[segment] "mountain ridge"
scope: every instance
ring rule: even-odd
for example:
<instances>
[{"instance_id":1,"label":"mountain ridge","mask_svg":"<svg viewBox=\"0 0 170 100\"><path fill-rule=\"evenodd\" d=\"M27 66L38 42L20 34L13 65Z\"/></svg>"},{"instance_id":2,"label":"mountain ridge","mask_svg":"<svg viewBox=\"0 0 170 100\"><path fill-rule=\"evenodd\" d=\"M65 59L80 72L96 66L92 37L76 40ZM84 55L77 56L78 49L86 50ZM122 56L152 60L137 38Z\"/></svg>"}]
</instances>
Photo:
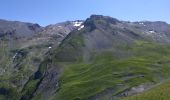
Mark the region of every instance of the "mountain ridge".
<instances>
[{"instance_id":1,"label":"mountain ridge","mask_svg":"<svg viewBox=\"0 0 170 100\"><path fill-rule=\"evenodd\" d=\"M26 46L22 49L17 50L16 65L18 69L13 68L21 73L27 78L24 82L18 82L22 87L19 91L15 90L6 96L10 98L16 93L19 97L15 99L25 100L36 99L40 100L47 99L54 100L52 99L67 100L80 100L84 99L91 100L103 100L101 99L110 100L114 97L129 96L125 93L130 93L131 89L141 85L145 86L147 84L155 84L162 80L167 79L169 70L169 58L170 54L169 49L170 37L170 25L163 22L132 22L120 21L114 18L100 15L93 15L85 21L72 21L71 24L65 23L61 23L46 27L45 31L43 30L34 37L36 41L30 40L31 41L30 45ZM31 71L28 76L24 74L22 70L28 71L26 68L33 68L37 67ZM1 90L5 87L7 91L12 91L7 86L3 86ZM34 65L29 65L23 61L29 61L28 64L32 64ZM38 53L39 57L34 58ZM28 65L25 68L22 64ZM41 38L46 38L42 42ZM31 59L35 58L33 61L26 58ZM0 92L3 98L4 94ZM65 35L61 36L60 32ZM28 44L27 39L25 44ZM8 73L13 73L7 70ZM5 55L2 56L7 59ZM70 28L67 28L67 24ZM31 43L37 43L36 45ZM36 62L36 66L33 62ZM21 78L17 79L21 81ZM11 82L7 83L11 85ZM61 27L64 28L60 30ZM10 81L11 76L9 76ZM4 80L5 83L5 79L0 79ZM5 78L5 76L1 77Z\"/></svg>"}]
</instances>

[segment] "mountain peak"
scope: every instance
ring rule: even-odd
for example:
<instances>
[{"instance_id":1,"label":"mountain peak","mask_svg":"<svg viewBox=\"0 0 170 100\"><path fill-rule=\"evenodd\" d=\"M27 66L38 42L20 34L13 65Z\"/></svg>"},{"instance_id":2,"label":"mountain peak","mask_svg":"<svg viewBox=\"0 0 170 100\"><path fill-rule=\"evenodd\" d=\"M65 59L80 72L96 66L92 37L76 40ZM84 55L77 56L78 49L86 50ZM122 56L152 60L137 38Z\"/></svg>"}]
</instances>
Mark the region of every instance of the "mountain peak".
<instances>
[{"instance_id":1,"label":"mountain peak","mask_svg":"<svg viewBox=\"0 0 170 100\"><path fill-rule=\"evenodd\" d=\"M89 27L90 28L90 32L91 31L97 28L98 27L99 28L105 26L103 27L108 27L110 23L111 24L117 25L115 24L120 23L120 21L114 18L108 16L98 15L91 15L90 18L86 18L88 19L84 22L84 26Z\"/></svg>"},{"instance_id":2,"label":"mountain peak","mask_svg":"<svg viewBox=\"0 0 170 100\"><path fill-rule=\"evenodd\" d=\"M115 18L110 17L110 16L96 15L92 15L91 14L90 19L97 20L104 20L108 22L116 24L114 23L119 22L121 22Z\"/></svg>"}]
</instances>

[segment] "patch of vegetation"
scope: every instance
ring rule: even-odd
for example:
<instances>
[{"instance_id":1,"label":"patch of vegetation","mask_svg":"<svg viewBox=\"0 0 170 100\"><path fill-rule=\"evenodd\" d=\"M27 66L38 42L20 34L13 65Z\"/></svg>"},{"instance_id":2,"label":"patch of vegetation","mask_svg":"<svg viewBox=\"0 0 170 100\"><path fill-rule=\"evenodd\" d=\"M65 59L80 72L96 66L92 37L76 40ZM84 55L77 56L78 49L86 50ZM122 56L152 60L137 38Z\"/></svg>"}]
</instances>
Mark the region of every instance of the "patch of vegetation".
<instances>
[{"instance_id":1,"label":"patch of vegetation","mask_svg":"<svg viewBox=\"0 0 170 100\"><path fill-rule=\"evenodd\" d=\"M16 88L13 87L9 85L4 83L5 84L1 83L0 86L0 99L5 100L18 100L20 95L19 94Z\"/></svg>"},{"instance_id":2,"label":"patch of vegetation","mask_svg":"<svg viewBox=\"0 0 170 100\"><path fill-rule=\"evenodd\" d=\"M21 100L30 100L33 96L33 95L37 88L39 84L43 78L45 74L47 66L49 66L46 64L50 62L50 60L46 60L42 63L41 64L37 72L31 77L30 78L29 80L24 87L22 91L22 96Z\"/></svg>"},{"instance_id":3,"label":"patch of vegetation","mask_svg":"<svg viewBox=\"0 0 170 100\"><path fill-rule=\"evenodd\" d=\"M55 56L54 59L58 60L55 62L71 62L78 61L82 60L82 49L84 45L84 41L82 36L81 35L77 35L79 36L73 34L73 37L72 38L68 38L68 39L67 41L63 41L65 42L61 45L59 46L61 47L52 53L56 55Z\"/></svg>"}]
</instances>

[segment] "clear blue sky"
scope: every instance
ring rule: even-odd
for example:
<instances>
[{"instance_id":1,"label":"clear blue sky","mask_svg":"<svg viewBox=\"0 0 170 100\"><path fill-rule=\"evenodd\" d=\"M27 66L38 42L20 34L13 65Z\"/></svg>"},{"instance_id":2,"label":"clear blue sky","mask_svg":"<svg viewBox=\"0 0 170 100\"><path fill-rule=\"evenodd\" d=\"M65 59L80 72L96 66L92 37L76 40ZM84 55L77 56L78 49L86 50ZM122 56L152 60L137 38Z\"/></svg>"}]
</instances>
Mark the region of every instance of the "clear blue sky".
<instances>
[{"instance_id":1,"label":"clear blue sky","mask_svg":"<svg viewBox=\"0 0 170 100\"><path fill-rule=\"evenodd\" d=\"M44 26L46 25L64 21L68 20L85 19L91 15L92 14L100 14L109 16L123 20L132 21L143 20L147 20L156 21L154 20L165 21L169 23L170 23L170 0L0 0L0 19L14 20L30 22L37 23Z\"/></svg>"}]
</instances>

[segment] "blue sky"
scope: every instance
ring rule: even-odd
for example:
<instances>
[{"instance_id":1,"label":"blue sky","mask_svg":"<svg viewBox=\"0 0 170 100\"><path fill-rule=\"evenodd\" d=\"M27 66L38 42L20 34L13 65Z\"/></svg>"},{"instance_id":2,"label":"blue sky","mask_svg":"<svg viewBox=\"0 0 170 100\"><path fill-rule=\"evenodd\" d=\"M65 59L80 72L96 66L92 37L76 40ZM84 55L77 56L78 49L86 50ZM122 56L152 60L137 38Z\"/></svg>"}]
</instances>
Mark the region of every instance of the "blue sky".
<instances>
[{"instance_id":1,"label":"blue sky","mask_svg":"<svg viewBox=\"0 0 170 100\"><path fill-rule=\"evenodd\" d=\"M86 19L88 17L92 14L97 14L110 16L121 20L132 21L142 20L146 20L157 21L155 20L164 21L170 23L170 0L0 0L0 19L14 20L37 23L43 26L50 24L53 24L59 22L70 20L82 19Z\"/></svg>"}]
</instances>

